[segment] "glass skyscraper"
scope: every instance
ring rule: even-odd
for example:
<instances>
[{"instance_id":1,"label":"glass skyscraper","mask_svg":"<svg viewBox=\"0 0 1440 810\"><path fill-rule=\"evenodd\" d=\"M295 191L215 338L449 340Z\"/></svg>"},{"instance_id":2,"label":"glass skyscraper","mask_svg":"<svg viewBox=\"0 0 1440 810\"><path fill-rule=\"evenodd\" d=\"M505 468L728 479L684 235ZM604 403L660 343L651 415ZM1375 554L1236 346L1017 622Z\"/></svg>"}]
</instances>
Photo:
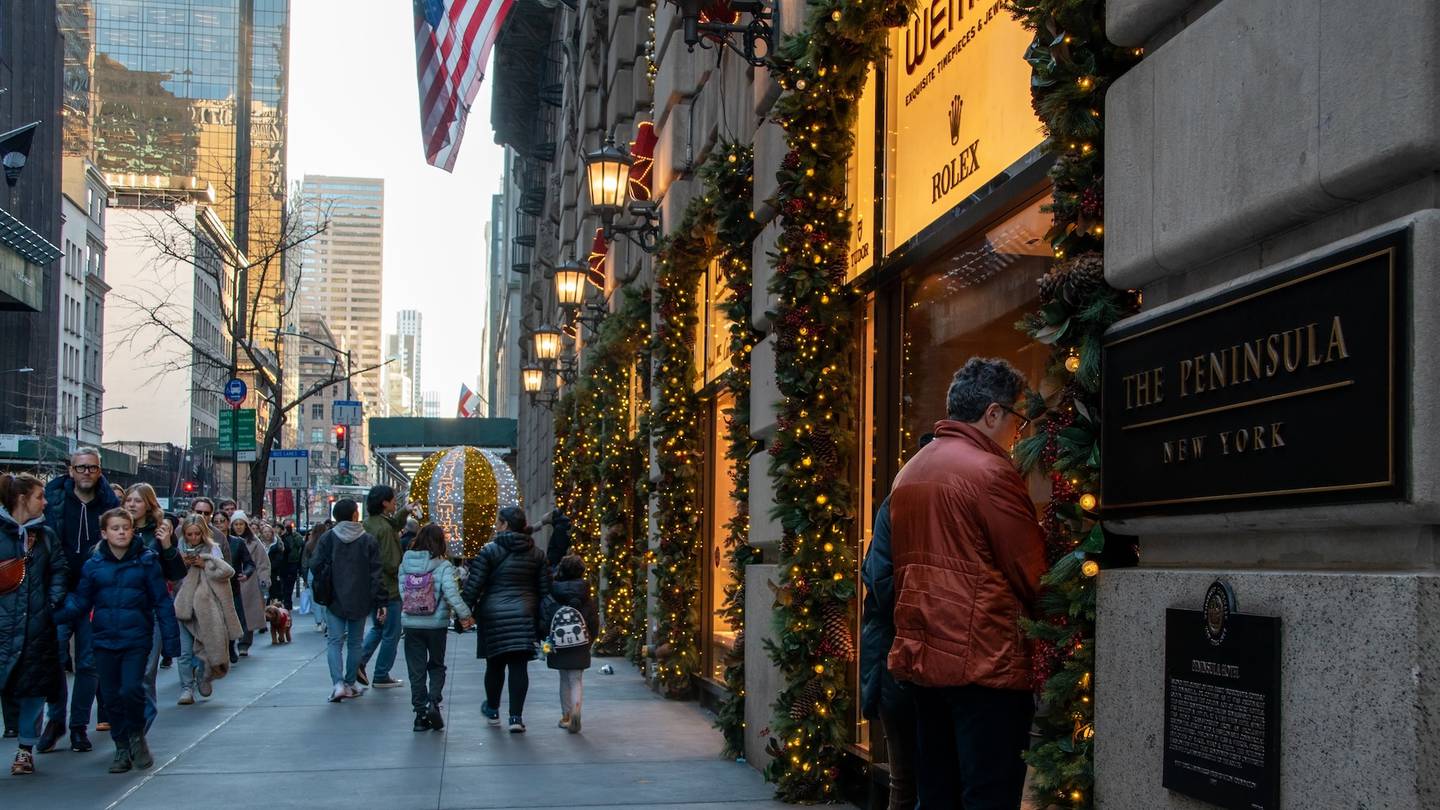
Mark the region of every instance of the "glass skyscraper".
<instances>
[{"instance_id":1,"label":"glass skyscraper","mask_svg":"<svg viewBox=\"0 0 1440 810\"><path fill-rule=\"evenodd\" d=\"M286 195L285 146L289 0L59 0L59 18L66 40L64 77L66 153L88 156L105 174L192 178L210 183L217 190L217 211L251 262L274 264L251 274L252 301L256 286L264 286L263 301L274 302L282 298L284 280L279 256L269 256L281 242ZM256 331L280 327L278 312L260 312Z\"/></svg>"}]
</instances>

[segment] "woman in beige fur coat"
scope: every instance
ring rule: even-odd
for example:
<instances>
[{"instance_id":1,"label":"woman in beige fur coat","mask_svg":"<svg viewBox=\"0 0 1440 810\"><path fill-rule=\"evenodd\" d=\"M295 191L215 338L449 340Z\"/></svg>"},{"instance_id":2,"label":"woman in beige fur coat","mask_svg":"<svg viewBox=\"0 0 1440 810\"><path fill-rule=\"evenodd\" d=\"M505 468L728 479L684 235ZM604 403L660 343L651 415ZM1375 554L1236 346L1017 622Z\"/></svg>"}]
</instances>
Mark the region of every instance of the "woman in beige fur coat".
<instances>
[{"instance_id":1,"label":"woman in beige fur coat","mask_svg":"<svg viewBox=\"0 0 1440 810\"><path fill-rule=\"evenodd\" d=\"M271 569L267 550L251 526L248 516L242 511L237 511L231 515L230 534L242 538L255 566L254 574L242 580L240 589L244 613L244 625L246 629L238 642L239 656L247 656L256 631L264 631L266 624L264 595L270 587Z\"/></svg>"},{"instance_id":2,"label":"woman in beige fur coat","mask_svg":"<svg viewBox=\"0 0 1440 810\"><path fill-rule=\"evenodd\" d=\"M187 574L180 584L174 599L174 606L180 626L181 652L177 667L182 689L178 705L192 705L197 689L202 697L209 697L213 692L212 682L227 675L229 667L228 644L242 635L242 625L236 612L230 583L235 571L224 559L210 532L204 516L192 515L182 523L182 557L187 567Z\"/></svg>"}]
</instances>

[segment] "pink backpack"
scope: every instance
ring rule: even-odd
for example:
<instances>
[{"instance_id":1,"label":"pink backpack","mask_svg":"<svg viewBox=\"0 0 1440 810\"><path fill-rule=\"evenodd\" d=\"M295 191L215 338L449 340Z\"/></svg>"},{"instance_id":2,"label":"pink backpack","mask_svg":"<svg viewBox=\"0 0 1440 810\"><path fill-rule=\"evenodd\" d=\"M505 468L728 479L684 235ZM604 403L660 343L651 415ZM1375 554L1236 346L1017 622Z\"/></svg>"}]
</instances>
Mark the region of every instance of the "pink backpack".
<instances>
[{"instance_id":1,"label":"pink backpack","mask_svg":"<svg viewBox=\"0 0 1440 810\"><path fill-rule=\"evenodd\" d=\"M402 612L407 615L420 616L431 616L437 611L438 601L433 571L428 571L421 574L408 573L404 575L402 586Z\"/></svg>"}]
</instances>

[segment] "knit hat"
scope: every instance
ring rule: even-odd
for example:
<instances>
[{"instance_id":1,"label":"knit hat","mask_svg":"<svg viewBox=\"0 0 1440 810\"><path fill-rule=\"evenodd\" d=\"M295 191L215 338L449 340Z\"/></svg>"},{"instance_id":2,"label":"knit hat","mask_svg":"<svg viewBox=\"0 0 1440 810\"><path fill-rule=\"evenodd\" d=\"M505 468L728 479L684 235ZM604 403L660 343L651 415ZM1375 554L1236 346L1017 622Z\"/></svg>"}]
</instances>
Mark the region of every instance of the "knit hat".
<instances>
[{"instance_id":1,"label":"knit hat","mask_svg":"<svg viewBox=\"0 0 1440 810\"><path fill-rule=\"evenodd\" d=\"M232 525L237 522L244 522L247 526L250 525L250 521L245 512L237 509L230 517L230 522Z\"/></svg>"}]
</instances>

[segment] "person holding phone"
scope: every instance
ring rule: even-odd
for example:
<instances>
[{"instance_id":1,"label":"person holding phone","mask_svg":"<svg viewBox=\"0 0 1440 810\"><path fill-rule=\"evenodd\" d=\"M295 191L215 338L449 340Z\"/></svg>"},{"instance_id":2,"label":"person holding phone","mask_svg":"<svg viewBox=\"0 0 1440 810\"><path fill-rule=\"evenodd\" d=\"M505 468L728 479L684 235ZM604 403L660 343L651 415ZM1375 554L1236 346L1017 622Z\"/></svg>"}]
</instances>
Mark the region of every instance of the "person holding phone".
<instances>
[{"instance_id":1,"label":"person holding phone","mask_svg":"<svg viewBox=\"0 0 1440 810\"><path fill-rule=\"evenodd\" d=\"M180 631L180 656L178 660L178 671L181 687L178 705L192 705L197 692L204 699L213 694L212 682L223 677L229 671L228 644L241 636L242 629L229 584L235 571L224 559L221 549L211 534L207 516L192 514L182 523L180 553L186 567L186 574L177 591L174 603Z\"/></svg>"}]
</instances>

